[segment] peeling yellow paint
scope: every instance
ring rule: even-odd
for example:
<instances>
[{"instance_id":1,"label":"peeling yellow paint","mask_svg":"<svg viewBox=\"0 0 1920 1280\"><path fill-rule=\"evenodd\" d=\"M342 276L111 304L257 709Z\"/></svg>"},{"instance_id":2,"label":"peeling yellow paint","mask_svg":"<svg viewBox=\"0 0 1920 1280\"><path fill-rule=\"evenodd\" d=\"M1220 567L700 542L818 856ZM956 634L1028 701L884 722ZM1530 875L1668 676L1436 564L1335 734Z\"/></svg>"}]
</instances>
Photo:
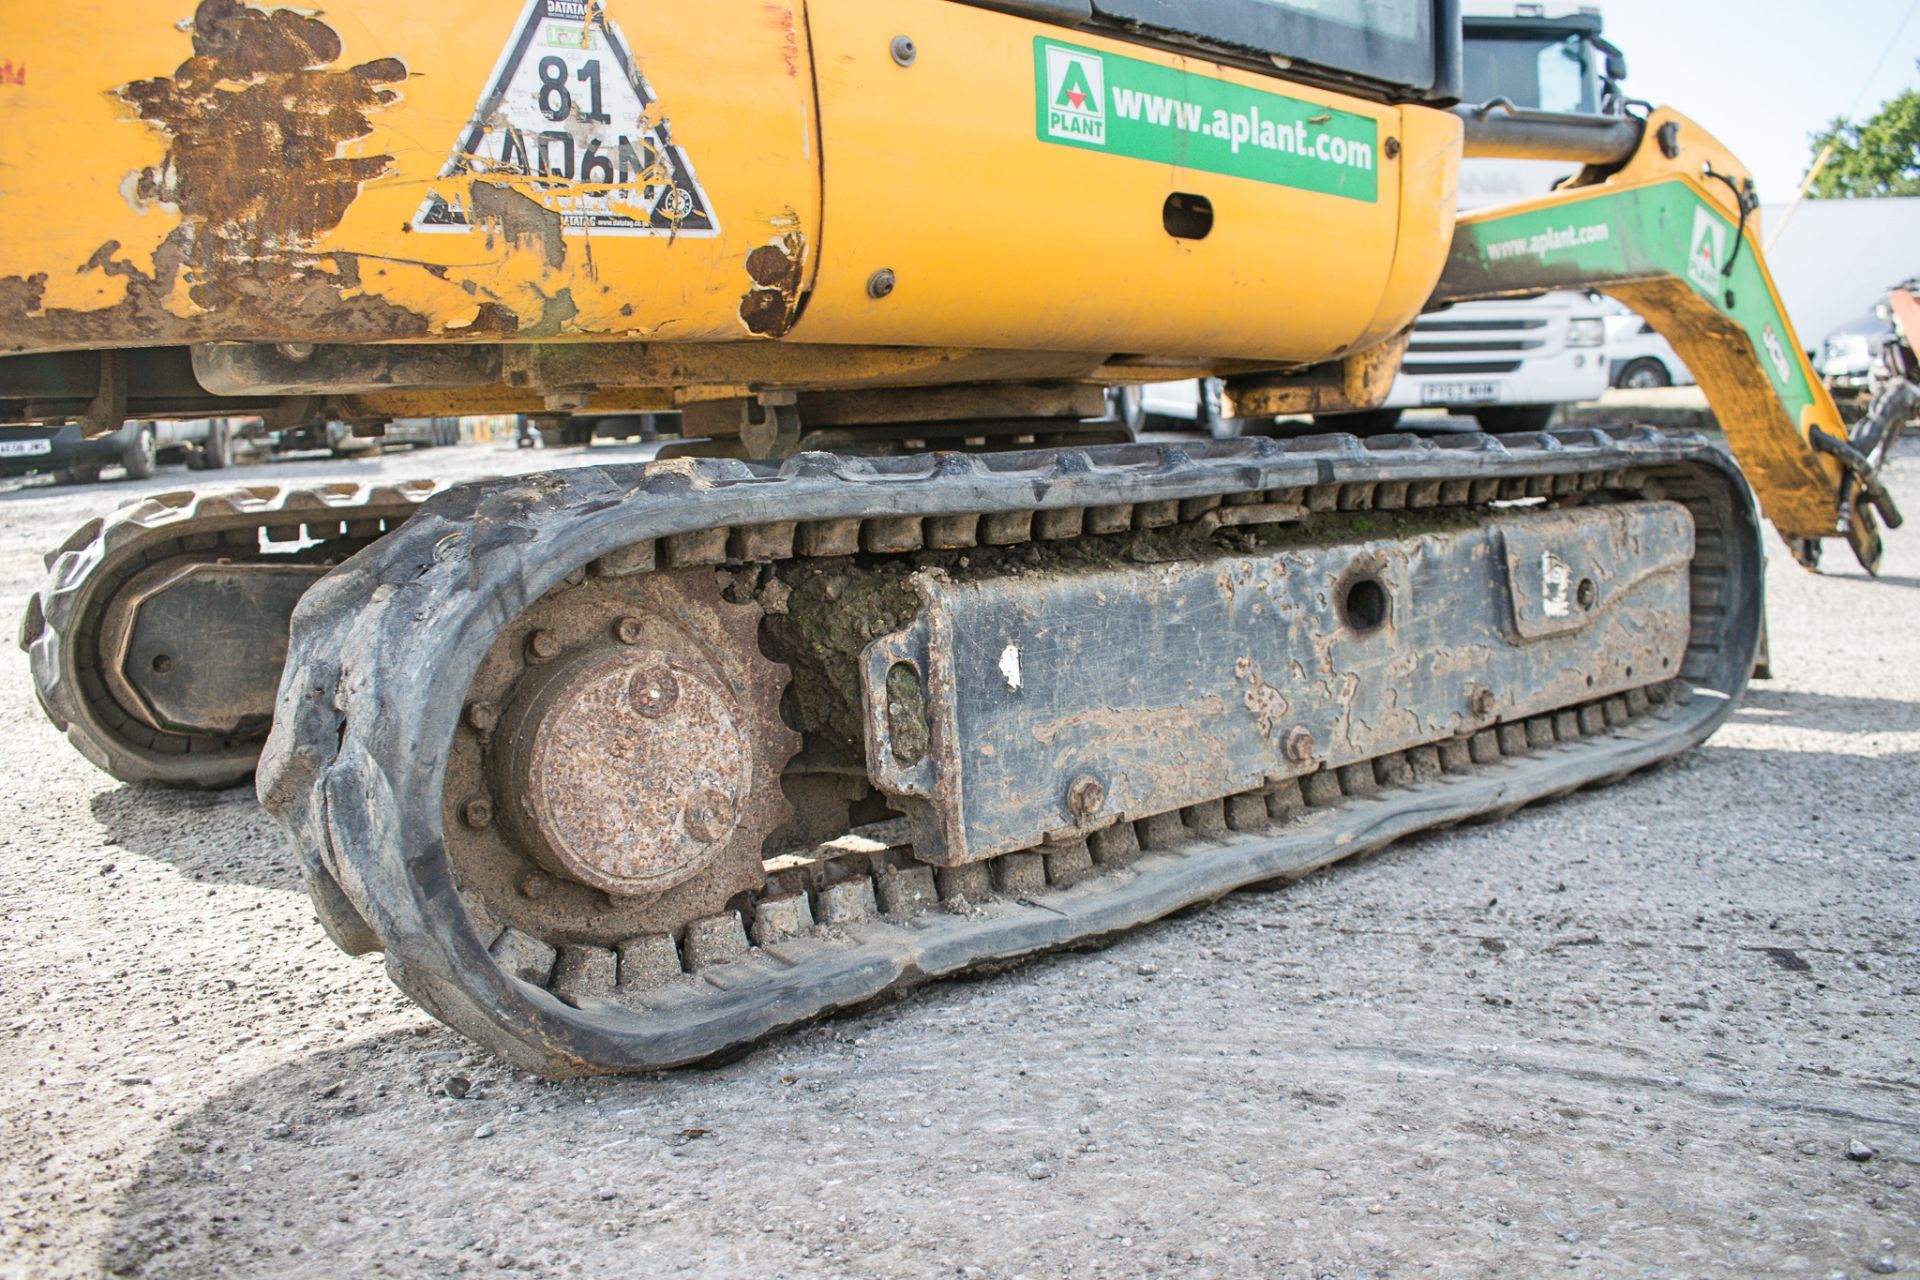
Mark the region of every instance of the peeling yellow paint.
<instances>
[{"instance_id":1,"label":"peeling yellow paint","mask_svg":"<svg viewBox=\"0 0 1920 1280\"><path fill-rule=\"evenodd\" d=\"M110 275L98 268L65 275L52 275L47 279L40 310L63 309L82 311L97 311L118 305L126 298L128 280L123 276Z\"/></svg>"},{"instance_id":2,"label":"peeling yellow paint","mask_svg":"<svg viewBox=\"0 0 1920 1280\"><path fill-rule=\"evenodd\" d=\"M457 330L471 326L480 314L480 298L455 281L441 276L418 263L390 261L376 263L363 259L359 265L360 288L343 291L342 297L366 296L382 298L410 311L438 316L444 329Z\"/></svg>"},{"instance_id":3,"label":"peeling yellow paint","mask_svg":"<svg viewBox=\"0 0 1920 1280\"><path fill-rule=\"evenodd\" d=\"M522 0L471 0L456 23L391 0L366 0L341 13L304 9L284 24L321 53L299 76L359 79L384 88L355 102L369 127L334 151L343 172L362 175L339 216L307 244L285 234L288 212L269 201L231 212L218 228L197 226L170 203L173 183L218 183L218 165L288 165L288 157L261 146L223 147L218 132L175 150L198 102L228 110L256 81L223 63L241 44L197 47L178 0L77 0L69 6L10 14L9 56L64 71L9 101L8 129L0 137L0 276L29 307L0 321L0 347L19 349L232 339L341 341L562 334L575 337L745 339L738 315L747 252L793 229L818 234L821 185L805 31L767 25L758 0L618 11L614 15L659 100L648 116L671 120L673 142L686 150L720 226L718 236L569 234L554 248L482 229L426 234L408 228L466 131L500 54L515 32ZM147 281L141 306L129 302L127 281L82 268L107 244ZM522 179L514 185L537 200L591 189L591 183L549 190ZM222 22L296 11L250 7ZM275 305L275 280L299 308ZM241 185L263 181L248 169Z\"/></svg>"},{"instance_id":4,"label":"peeling yellow paint","mask_svg":"<svg viewBox=\"0 0 1920 1280\"><path fill-rule=\"evenodd\" d=\"M0 197L0 279L30 301L45 275L55 307L0 319L0 347L15 349L233 340L342 342L543 338L885 345L1316 360L1416 308L1440 268L1431 208L1406 206L1396 160L1383 163L1380 202L1364 206L1247 179L1208 175L1206 190L1231 211L1204 244L1171 241L1155 211L1191 174L1048 146L1033 137L1031 39L1052 27L975 6L914 3L915 37L932 55L904 73L887 51L903 17L896 0L841 0L798 14L754 0L640 6L619 0L609 10L657 101L639 116L671 127L717 225L714 235L567 234L537 221L447 230L419 222L428 193L460 199L471 217L480 191L545 206L605 183L441 175L460 148L523 10L522 0L468 0L458 19L401 0L357 0L345 10L202 5L195 20L270 31L277 43L214 38L180 22L183 0L76 0L9 15L10 57L65 70L22 99L0 143L0 168L24 178ZM1364 102L1298 85L1290 90L1378 121L1382 135L1425 138L1419 193L1448 186L1459 129L1444 113ZM223 125L318 129L286 99L237 101L268 82L333 95L338 137L318 160L255 144L227 146ZM776 243L800 246L786 324L751 332L743 317L751 254ZM1228 82L1266 79L1190 55L1116 44L1112 47ZM111 284L75 275L108 242L147 279ZM1075 217L1006 231L1019 201L1077 211ZM300 170L294 201L253 200L279 165ZM823 180L838 192L835 239L823 241ZM886 266L899 284L883 301L868 295L868 278ZM208 200L224 174L246 199ZM1107 287L1116 269L1139 283L1120 297ZM1060 298L1098 297L1100 307L1059 307Z\"/></svg>"}]
</instances>

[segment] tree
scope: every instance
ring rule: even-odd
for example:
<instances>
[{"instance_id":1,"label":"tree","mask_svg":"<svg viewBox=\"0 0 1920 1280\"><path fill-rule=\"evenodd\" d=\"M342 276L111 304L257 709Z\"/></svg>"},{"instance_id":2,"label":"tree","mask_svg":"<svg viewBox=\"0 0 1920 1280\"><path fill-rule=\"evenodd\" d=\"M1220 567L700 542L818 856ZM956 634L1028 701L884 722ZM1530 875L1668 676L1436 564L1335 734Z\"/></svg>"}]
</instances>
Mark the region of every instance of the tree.
<instances>
[{"instance_id":1,"label":"tree","mask_svg":"<svg viewBox=\"0 0 1920 1280\"><path fill-rule=\"evenodd\" d=\"M1815 179L1811 194L1817 198L1847 198L1920 195L1920 90L1908 90L1883 104L1872 117L1858 122L1839 117L1811 140L1816 160L1824 147L1833 146L1831 158Z\"/></svg>"}]
</instances>

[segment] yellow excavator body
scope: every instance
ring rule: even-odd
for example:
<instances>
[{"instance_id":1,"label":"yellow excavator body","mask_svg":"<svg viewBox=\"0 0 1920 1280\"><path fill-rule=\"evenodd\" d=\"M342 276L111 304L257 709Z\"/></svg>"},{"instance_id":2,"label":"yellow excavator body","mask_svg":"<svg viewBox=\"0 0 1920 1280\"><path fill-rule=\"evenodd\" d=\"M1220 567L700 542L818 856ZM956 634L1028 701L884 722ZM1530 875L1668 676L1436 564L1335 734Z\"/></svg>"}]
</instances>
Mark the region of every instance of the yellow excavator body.
<instances>
[{"instance_id":1,"label":"yellow excavator body","mask_svg":"<svg viewBox=\"0 0 1920 1280\"><path fill-rule=\"evenodd\" d=\"M1462 119L1434 105L1382 102L1204 56L946 0L817 0L807 5L735 0L624 11L554 0L478 0L452 21L392 2L319 13L207 0L189 17L168 0L82 0L77 9L23 11L9 32L19 82L0 86L0 351L34 353L173 345L248 344L621 344L621 352L552 358L567 369L436 388L354 387L363 414L674 406L771 390L1054 380L1109 384L1248 370L1236 408L1258 414L1363 408L1385 396L1410 321L1431 301L1453 244ZM1770 517L1796 540L1842 533L1842 464L1808 446L1812 430L1843 438L1839 414L1808 363L1760 259L1757 217L1740 214L1748 174L1718 142L1672 112L1658 114L1631 159L1524 206L1470 215L1466 229L1532 212L1572 218L1594 201L1674 183L1723 216L1771 302L1773 344L1756 348L1725 304L1672 272L1595 283L1642 312L1700 375ZM1106 103L1099 129L1159 131L1157 164L1050 129L1050 68L1078 61L1147 87ZM1467 271L1439 300L1488 295L1489 273ZM1767 371L1784 360L1796 390L1785 407Z\"/></svg>"},{"instance_id":2,"label":"yellow excavator body","mask_svg":"<svg viewBox=\"0 0 1920 1280\"><path fill-rule=\"evenodd\" d=\"M523 129L474 130L529 7L520 0L478 0L451 16L385 2L320 13L209 2L189 21L167 0L90 0L77 10L23 10L9 30L29 83L5 91L0 287L8 301L0 347L12 351L203 342L757 342L1145 354L1191 365L1218 360L1312 363L1376 345L1406 326L1424 303L1446 255L1462 129L1444 110L1383 104L1094 34L1071 44L1238 89L1296 113L1307 149L1329 128L1368 139L1353 151L1352 191L1336 198L1267 180L1127 161L1036 137L1035 45L1069 43L1043 23L943 0L651 5L573 24L579 41L618 41L650 95L638 119ZM1214 208L1204 239L1174 237L1163 224L1169 198L1201 193ZM690 200L689 216L649 218L637 190L650 184ZM550 107L593 89L553 54ZM487 161L518 145L547 176L487 173ZM421 211L436 202L465 216L438 224ZM565 29L556 18L534 26L536 42ZM613 57L597 76L612 96Z\"/></svg>"}]
</instances>

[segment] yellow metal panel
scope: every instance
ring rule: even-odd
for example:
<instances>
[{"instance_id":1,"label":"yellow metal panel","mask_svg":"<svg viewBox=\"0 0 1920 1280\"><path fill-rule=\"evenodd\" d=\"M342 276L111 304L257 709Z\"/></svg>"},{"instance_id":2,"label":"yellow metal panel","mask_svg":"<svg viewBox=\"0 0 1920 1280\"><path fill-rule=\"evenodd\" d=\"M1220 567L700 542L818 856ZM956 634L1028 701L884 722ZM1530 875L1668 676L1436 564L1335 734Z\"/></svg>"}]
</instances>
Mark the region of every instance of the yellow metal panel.
<instances>
[{"instance_id":1,"label":"yellow metal panel","mask_svg":"<svg viewBox=\"0 0 1920 1280\"><path fill-rule=\"evenodd\" d=\"M558 209L596 183L446 171L482 118L496 130L471 146L497 162L502 115L484 102L537 0L472 0L451 13L397 0L352 0L319 12L204 0L189 20L173 0L78 0L16 14L9 39L29 78L0 95L0 350L44 350L226 340L343 342L565 339L708 342L787 336L807 344L1121 353L1175 360L1322 361L1374 345L1406 325L1438 273L1458 147L1455 124L1441 112L1380 106L1193 58L1049 27L950 0L818 0L806 13L776 0L716 0L673 7L609 0L605 12L657 101L617 127L670 128L718 222L718 234L628 235L564 226ZM1208 93L1257 91L1302 101L1301 144L1358 121L1373 133L1366 169L1379 194L1368 199L1042 142L1036 135L1036 35L1069 40ZM1206 196L1215 220L1204 240L1170 236L1161 209L1175 191ZM424 215L430 196L460 210L469 225L449 229ZM897 283L886 299L869 297L869 277L886 267ZM889 52L897 34L916 42L907 67Z\"/></svg>"},{"instance_id":2,"label":"yellow metal panel","mask_svg":"<svg viewBox=\"0 0 1920 1280\"><path fill-rule=\"evenodd\" d=\"M1455 228L1459 174L1464 132L1462 122L1453 113L1407 108L1401 113L1401 223L1390 276L1367 329L1353 346L1365 351L1385 341L1406 327L1426 304L1446 261Z\"/></svg>"},{"instance_id":3,"label":"yellow metal panel","mask_svg":"<svg viewBox=\"0 0 1920 1280\"><path fill-rule=\"evenodd\" d=\"M1402 136L1401 111L1187 57L1055 28L947 0L844 0L810 5L828 191L818 283L793 337L809 342L910 343L1121 351L1307 361L1341 352L1372 329L1393 269L1401 209L1398 160L1387 158L1385 140ZM1044 36L1234 84L1287 94L1376 120L1381 141L1379 199L1370 203L1037 140L1034 38ZM1204 240L1176 239L1162 227L1162 205L1174 191L1205 195L1216 215ZM881 300L869 296L868 279L882 268L894 272L894 289ZM1408 292L1422 300L1439 273L1443 236L1419 285ZM916 55L904 68L889 53L895 35L910 36ZM1413 216L1431 222L1439 211L1428 206Z\"/></svg>"},{"instance_id":4,"label":"yellow metal panel","mask_svg":"<svg viewBox=\"0 0 1920 1280\"><path fill-rule=\"evenodd\" d=\"M444 8L390 0L272 11L208 0L189 16L184 0L77 0L64 6L17 6L8 19L9 57L28 68L25 84L0 86L0 349L40 349L215 339L348 341L549 336L724 339L749 336L741 309L756 288L787 299L769 328L783 328L810 269L819 220L819 172L804 18L777 0L714 0L671 6L612 0L607 11L658 99L642 120L609 121L608 129L669 121L718 220L719 235L564 234L551 204L579 183L443 179L524 13L523 0L472 0ZM473 207L472 229L428 234L412 230L429 189Z\"/></svg>"},{"instance_id":5,"label":"yellow metal panel","mask_svg":"<svg viewBox=\"0 0 1920 1280\"><path fill-rule=\"evenodd\" d=\"M7 17L9 57L24 72L17 83L0 84L0 312L10 337L21 314L44 306L90 312L119 305L128 293L128 279L107 269L114 257L149 263L159 245L180 223L173 210L140 201L129 178L165 162L166 139L133 119L111 89L154 73L156 64L169 67L183 55L186 41L169 27L181 17L178 4L149 3L116 5L110 15L83 3L63 12L46 6L11 5ZM153 31L151 38L102 39L102 31Z\"/></svg>"}]
</instances>

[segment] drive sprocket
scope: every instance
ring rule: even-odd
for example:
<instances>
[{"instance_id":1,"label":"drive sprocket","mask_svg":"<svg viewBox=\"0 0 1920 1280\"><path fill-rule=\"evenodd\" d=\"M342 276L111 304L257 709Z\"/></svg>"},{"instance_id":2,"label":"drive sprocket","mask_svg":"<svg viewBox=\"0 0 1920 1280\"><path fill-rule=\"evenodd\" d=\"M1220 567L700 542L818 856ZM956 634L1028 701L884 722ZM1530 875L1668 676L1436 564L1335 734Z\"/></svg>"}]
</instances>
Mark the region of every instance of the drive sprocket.
<instances>
[{"instance_id":1,"label":"drive sprocket","mask_svg":"<svg viewBox=\"0 0 1920 1280\"><path fill-rule=\"evenodd\" d=\"M448 761L443 820L453 878L470 912L501 930L493 945L521 977L544 987L559 969L557 990L575 1001L611 995L618 949L656 948L701 927L718 943L721 924L731 920L742 950L747 942L728 904L749 899L764 884L763 845L792 815L779 780L800 739L780 718L786 670L759 653L760 606L727 601L711 568L580 576L547 592L495 637L473 681Z\"/></svg>"}]
</instances>

